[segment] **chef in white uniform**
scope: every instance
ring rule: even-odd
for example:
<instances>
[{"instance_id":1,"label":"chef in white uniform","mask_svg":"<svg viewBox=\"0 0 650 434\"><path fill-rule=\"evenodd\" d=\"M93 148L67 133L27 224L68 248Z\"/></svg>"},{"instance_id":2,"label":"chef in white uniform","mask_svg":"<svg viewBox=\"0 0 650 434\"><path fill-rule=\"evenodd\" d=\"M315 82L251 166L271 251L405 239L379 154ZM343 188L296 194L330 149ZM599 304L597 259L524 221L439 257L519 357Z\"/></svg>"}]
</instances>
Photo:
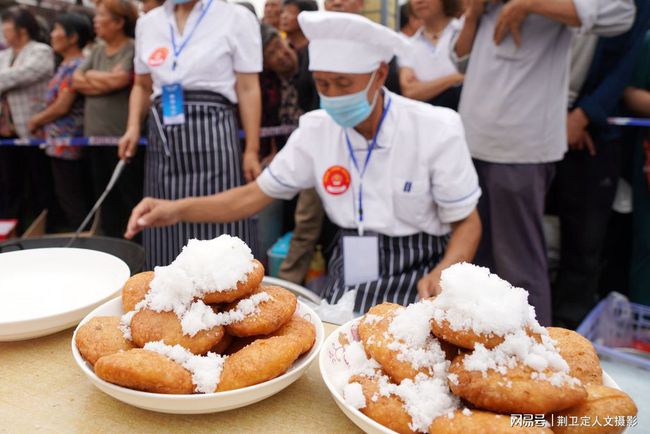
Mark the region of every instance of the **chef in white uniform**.
<instances>
[{"instance_id":1,"label":"chef in white uniform","mask_svg":"<svg viewBox=\"0 0 650 434\"><path fill-rule=\"evenodd\" d=\"M323 12L302 12L298 20L309 41L310 66L321 98L321 109L302 115L298 128L267 169L252 183L216 195L169 201L146 198L134 209L125 236L130 238L146 227L171 225L180 222L224 222L242 219L257 213L275 199L290 199L303 189L316 188L331 221L339 226L339 240L328 266L328 278L323 296L331 303L337 302L347 291L356 291L354 311L363 313L376 304L388 301L403 304L438 293L441 270L455 263L473 260L482 229L475 209L481 192L465 139L460 117L454 111L407 99L391 93L383 87L388 71L388 63L404 43L395 32L355 14Z\"/></svg>"}]
</instances>

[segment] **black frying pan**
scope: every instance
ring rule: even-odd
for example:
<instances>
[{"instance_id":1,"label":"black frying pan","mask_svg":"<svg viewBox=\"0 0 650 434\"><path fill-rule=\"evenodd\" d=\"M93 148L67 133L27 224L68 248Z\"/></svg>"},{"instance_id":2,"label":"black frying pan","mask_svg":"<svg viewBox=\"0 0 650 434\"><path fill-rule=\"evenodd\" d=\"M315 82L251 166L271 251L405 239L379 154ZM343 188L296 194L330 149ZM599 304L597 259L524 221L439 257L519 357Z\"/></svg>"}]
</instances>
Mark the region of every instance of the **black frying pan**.
<instances>
[{"instance_id":1,"label":"black frying pan","mask_svg":"<svg viewBox=\"0 0 650 434\"><path fill-rule=\"evenodd\" d=\"M121 239L99 236L94 236L90 237L83 237L77 238L74 242L74 247L77 248L93 250L104 252L122 259L128 265L132 275L143 270L144 262L144 249L139 245L133 242ZM40 248L66 247L72 238L68 236L44 236L36 238L11 240L0 244L0 253L21 250Z\"/></svg>"}]
</instances>

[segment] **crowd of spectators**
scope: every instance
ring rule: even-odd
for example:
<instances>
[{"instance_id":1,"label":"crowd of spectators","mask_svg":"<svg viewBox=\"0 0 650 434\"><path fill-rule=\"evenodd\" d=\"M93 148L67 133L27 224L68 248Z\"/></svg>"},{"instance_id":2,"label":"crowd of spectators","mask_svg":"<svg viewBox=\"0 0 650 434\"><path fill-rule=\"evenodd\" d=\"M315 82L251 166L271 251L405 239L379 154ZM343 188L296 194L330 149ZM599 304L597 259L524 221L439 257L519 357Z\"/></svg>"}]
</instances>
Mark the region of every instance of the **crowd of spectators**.
<instances>
[{"instance_id":1,"label":"crowd of spectators","mask_svg":"<svg viewBox=\"0 0 650 434\"><path fill-rule=\"evenodd\" d=\"M399 28L405 42L403 52L390 63L386 88L409 98L459 111L483 192L479 207L484 232L476 261L528 291L542 321L575 327L605 292L616 290L630 294L638 301L650 304L650 131L609 125L608 118L618 116L650 117L650 7L642 0L566 0L548 3L513 0L503 4L485 0L410 0L401 6ZM301 115L319 108L319 96L309 68L309 43L297 21L299 13L320 9L315 0L267 0L259 21L251 4L228 4L220 0L165 1L98 0L93 13L73 8L56 16L46 29L30 9L15 6L1 12L5 48L0 53L0 139L110 136L120 138L119 146L80 147L52 144L43 147L0 146L0 219L19 219L19 232L44 208L50 211L49 229L54 232L75 230L105 187L118 160L129 159L126 170L102 207L100 234L121 238L131 210L144 195L173 199L220 192L253 180L285 144L289 135L259 138L260 127L297 126ZM290 249L279 276L302 284L318 245L327 259L334 233L315 190L305 190L295 200L279 203L254 219L224 225L190 224L153 231L144 238L148 267L169 263L189 238L229 233L242 237L261 255L283 232L294 231ZM168 122L162 101L170 83L179 82L188 105L183 124ZM545 214L560 217L560 262L549 265ZM324 0L325 11L363 13L363 0ZM634 206L612 210L614 204L626 201ZM137 147L141 137L148 138L148 147ZM156 67L172 60L174 66L164 70Z\"/></svg>"}]
</instances>

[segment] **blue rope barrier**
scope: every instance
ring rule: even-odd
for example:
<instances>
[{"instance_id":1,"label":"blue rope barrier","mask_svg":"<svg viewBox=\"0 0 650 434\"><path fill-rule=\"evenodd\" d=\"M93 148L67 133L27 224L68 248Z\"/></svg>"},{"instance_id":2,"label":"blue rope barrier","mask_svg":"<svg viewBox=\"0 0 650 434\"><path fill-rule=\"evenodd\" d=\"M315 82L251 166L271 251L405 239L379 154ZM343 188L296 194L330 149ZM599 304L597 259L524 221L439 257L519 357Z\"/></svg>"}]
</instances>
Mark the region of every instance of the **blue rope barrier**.
<instances>
[{"instance_id":1,"label":"blue rope barrier","mask_svg":"<svg viewBox=\"0 0 650 434\"><path fill-rule=\"evenodd\" d=\"M90 146L116 146L121 137L105 136L94 136L92 137L64 137L45 139L0 139L0 146ZM291 125L282 125L278 126L261 128L260 133L260 138L266 138L289 135L298 127ZM141 138L138 145L147 146L147 138ZM240 129L239 135L241 139L245 138L245 132Z\"/></svg>"},{"instance_id":2,"label":"blue rope barrier","mask_svg":"<svg viewBox=\"0 0 650 434\"><path fill-rule=\"evenodd\" d=\"M636 127L650 127L650 119L644 118L633 118L617 117L608 118L608 123L611 125L623 126Z\"/></svg>"}]
</instances>

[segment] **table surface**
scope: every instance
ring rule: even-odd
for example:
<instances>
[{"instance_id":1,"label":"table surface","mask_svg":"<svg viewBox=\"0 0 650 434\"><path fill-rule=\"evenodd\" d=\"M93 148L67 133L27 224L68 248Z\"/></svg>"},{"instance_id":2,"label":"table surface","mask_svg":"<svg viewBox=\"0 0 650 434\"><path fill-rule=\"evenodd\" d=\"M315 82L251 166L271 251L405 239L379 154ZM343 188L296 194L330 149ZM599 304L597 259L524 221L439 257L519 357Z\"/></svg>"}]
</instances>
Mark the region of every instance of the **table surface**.
<instances>
[{"instance_id":1,"label":"table surface","mask_svg":"<svg viewBox=\"0 0 650 434\"><path fill-rule=\"evenodd\" d=\"M238 433L262 432L267 433L356 433L361 432L338 408L321 378L316 359L304 375L285 390L256 404L230 411L203 415L173 415L153 412L132 407L108 396L92 385L75 363L70 348L73 328L47 337L19 342L0 342L0 433L56 433L83 432L122 433L126 432L151 433L172 432L213 433L217 432ZM337 327L325 323L326 336Z\"/></svg>"},{"instance_id":2,"label":"table surface","mask_svg":"<svg viewBox=\"0 0 650 434\"><path fill-rule=\"evenodd\" d=\"M122 433L126 431L142 433L183 432L201 433L206 432L248 433L256 431L267 433L357 433L361 432L338 408L321 378L316 359L303 376L285 390L256 404L230 411L204 415L173 415L153 412L132 407L112 398L93 386L77 366L71 354L70 343L74 328L50 336L21 342L0 342L0 433L44 433L81 432ZM636 402L639 409L638 426L625 432L629 434L650 433L650 373L627 365L603 361L603 367ZM337 327L325 323L326 336Z\"/></svg>"}]
</instances>

